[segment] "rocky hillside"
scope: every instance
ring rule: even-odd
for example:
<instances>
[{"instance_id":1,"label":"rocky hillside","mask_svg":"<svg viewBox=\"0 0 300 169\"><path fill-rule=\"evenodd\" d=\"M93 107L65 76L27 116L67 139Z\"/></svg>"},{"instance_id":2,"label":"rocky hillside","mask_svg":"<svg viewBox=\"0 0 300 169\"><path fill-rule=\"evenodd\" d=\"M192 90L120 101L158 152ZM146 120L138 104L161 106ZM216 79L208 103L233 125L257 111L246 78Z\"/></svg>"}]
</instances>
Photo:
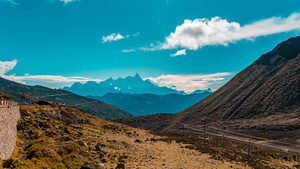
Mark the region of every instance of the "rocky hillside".
<instances>
[{"instance_id":1,"label":"rocky hillside","mask_svg":"<svg viewBox=\"0 0 300 169\"><path fill-rule=\"evenodd\" d=\"M300 65L300 37L295 37L281 43L271 51L263 55L256 61L248 67L239 73L223 86L215 92L196 104L178 113L174 114L171 118L166 120L153 117L147 120L142 120L150 124L152 119L158 119L154 123L159 123L167 128L177 128L185 124L208 124L225 128L267 137L278 138L290 137L299 139L300 127ZM119 120L119 122L128 124L133 123L133 127L140 118L130 118L125 120Z\"/></svg>"},{"instance_id":2,"label":"rocky hillside","mask_svg":"<svg viewBox=\"0 0 300 169\"><path fill-rule=\"evenodd\" d=\"M56 90L41 86L33 86L25 85L10 81L0 77L0 93L11 96L12 99L20 103L27 103L36 101L40 100L44 100L54 102L71 106L81 109L101 118L110 119L127 117L131 117L132 115L123 110L118 108L96 100L80 96L70 92L62 90ZM29 94L29 97L24 98L25 94Z\"/></svg>"},{"instance_id":3,"label":"rocky hillside","mask_svg":"<svg viewBox=\"0 0 300 169\"><path fill-rule=\"evenodd\" d=\"M179 123L200 124L204 122L211 123L225 124L227 125L232 124L238 127L257 127L261 124L267 126L271 129L279 125L283 127L290 126L290 129L295 130L300 129L300 81L300 37L295 37L281 43L268 53L263 55L256 61L248 67L239 73L218 90L195 105L183 111L178 113L174 116L170 127L174 127ZM250 123L245 125L245 121Z\"/></svg>"}]
</instances>

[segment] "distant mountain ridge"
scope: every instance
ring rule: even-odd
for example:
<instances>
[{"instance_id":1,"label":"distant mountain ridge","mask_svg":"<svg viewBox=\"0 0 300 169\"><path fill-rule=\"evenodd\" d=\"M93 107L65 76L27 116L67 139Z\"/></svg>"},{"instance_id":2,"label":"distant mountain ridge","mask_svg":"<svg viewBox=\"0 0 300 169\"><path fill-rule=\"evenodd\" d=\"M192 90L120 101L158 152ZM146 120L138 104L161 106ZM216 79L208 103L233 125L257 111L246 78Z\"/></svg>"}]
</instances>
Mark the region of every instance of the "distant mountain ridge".
<instances>
[{"instance_id":1,"label":"distant mountain ridge","mask_svg":"<svg viewBox=\"0 0 300 169\"><path fill-rule=\"evenodd\" d=\"M135 116L139 116L160 113L176 113L189 107L195 104L209 95L213 92L205 91L204 92L187 95L173 94L164 95L148 94L139 94L117 93L108 93L101 97L97 96L87 96L87 97L101 101L111 105L113 105L126 111Z\"/></svg>"},{"instance_id":2,"label":"distant mountain ridge","mask_svg":"<svg viewBox=\"0 0 300 169\"><path fill-rule=\"evenodd\" d=\"M143 80L139 75L139 74L134 75L136 76L127 76L126 78L122 78L114 79L110 78L106 80L99 83L92 81L86 82L88 83L83 84L79 82L74 83L72 86L63 88L61 89L66 90L84 96L90 95L95 96L102 96L108 93L119 93L140 94L145 94L147 93L160 95L175 94L185 94L185 92L183 91L179 91L166 87L160 87L149 80Z\"/></svg>"},{"instance_id":3,"label":"distant mountain ridge","mask_svg":"<svg viewBox=\"0 0 300 169\"><path fill-rule=\"evenodd\" d=\"M0 77L0 93L8 95L15 101L22 103L26 102L27 103L40 100L44 100L59 103L63 103L70 106L80 109L99 117L107 119L112 119L124 117L131 117L132 115L127 112L116 107L99 101L81 96L67 91L51 89L46 87L40 86L32 86L20 84ZM21 98L22 95L24 97L25 94L29 94L29 98Z\"/></svg>"}]
</instances>

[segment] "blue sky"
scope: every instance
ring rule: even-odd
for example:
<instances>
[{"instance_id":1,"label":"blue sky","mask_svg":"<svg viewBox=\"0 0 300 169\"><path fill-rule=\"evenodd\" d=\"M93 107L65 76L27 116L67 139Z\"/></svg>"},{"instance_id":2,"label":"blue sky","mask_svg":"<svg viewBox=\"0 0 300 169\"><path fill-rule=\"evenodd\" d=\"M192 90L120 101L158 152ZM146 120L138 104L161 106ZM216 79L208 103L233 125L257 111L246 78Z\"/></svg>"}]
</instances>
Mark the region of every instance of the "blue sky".
<instances>
[{"instance_id":1,"label":"blue sky","mask_svg":"<svg viewBox=\"0 0 300 169\"><path fill-rule=\"evenodd\" d=\"M281 1L261 0L244 1L230 0L201 1L197 0L153 0L149 1L133 0L6 0L0 0L0 75L10 79L33 85L40 84L52 87L61 87L65 85L71 85L74 81L104 80L110 77L117 78L139 73L142 78L148 78L162 86L176 86L178 90L184 90L190 92L196 89L204 89L208 87L216 89L226 82L237 73L248 66L263 54L271 50L279 43L291 37L299 35L300 25L300 1L292 0Z\"/></svg>"}]
</instances>

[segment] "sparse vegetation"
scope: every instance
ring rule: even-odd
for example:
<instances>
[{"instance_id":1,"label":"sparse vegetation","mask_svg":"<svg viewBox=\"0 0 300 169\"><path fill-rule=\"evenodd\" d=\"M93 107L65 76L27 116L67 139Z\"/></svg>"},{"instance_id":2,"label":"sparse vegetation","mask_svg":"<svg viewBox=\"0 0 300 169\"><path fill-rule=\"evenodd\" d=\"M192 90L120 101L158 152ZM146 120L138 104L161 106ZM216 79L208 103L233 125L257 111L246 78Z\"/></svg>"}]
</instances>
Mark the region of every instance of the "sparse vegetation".
<instances>
[{"instance_id":1,"label":"sparse vegetation","mask_svg":"<svg viewBox=\"0 0 300 169\"><path fill-rule=\"evenodd\" d=\"M241 163L225 161L214 159L209 155L193 149L189 149L187 144L161 141L165 137L155 136L144 130L137 129L127 126L102 119L91 115L83 111L67 106L44 105L42 106L21 106L21 118L18 125L18 133L17 146L11 159L2 162L2 166L5 163L12 168L23 169L42 168L55 168L59 169L70 168L78 169L82 166L93 168L114 168L119 164L125 164L126 168L194 168L246 168Z\"/></svg>"},{"instance_id":2,"label":"sparse vegetation","mask_svg":"<svg viewBox=\"0 0 300 169\"><path fill-rule=\"evenodd\" d=\"M6 95L4 95L0 93L0 100L9 101L13 101L10 96Z\"/></svg>"},{"instance_id":3,"label":"sparse vegetation","mask_svg":"<svg viewBox=\"0 0 300 169\"><path fill-rule=\"evenodd\" d=\"M156 131L155 134L163 137L158 140L164 141L169 143L173 141L180 143L189 144L185 148L191 149L210 154L212 159L234 161L239 162L257 169L266 168L266 169L273 168L300 168L300 156L299 154L280 151L277 149L273 149L269 147L265 147L251 144L250 149L250 159L248 153L248 144L230 139L225 138L223 143L222 137L205 136L205 142L204 140L204 136L191 135L185 134L181 132L168 132ZM221 150L223 146L223 151ZM247 161L249 157L249 162Z\"/></svg>"}]
</instances>

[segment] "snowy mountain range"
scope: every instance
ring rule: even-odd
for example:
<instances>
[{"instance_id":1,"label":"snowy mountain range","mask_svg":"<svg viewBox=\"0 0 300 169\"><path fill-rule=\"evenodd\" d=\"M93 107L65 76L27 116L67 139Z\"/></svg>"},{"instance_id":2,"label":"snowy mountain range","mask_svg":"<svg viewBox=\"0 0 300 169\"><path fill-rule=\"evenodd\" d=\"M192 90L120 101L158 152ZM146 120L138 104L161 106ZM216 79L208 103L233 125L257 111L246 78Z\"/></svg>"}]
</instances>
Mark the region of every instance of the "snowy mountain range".
<instances>
[{"instance_id":1,"label":"snowy mountain range","mask_svg":"<svg viewBox=\"0 0 300 169\"><path fill-rule=\"evenodd\" d=\"M108 93L118 93L141 94L145 94L147 93L159 95L176 94L180 94L182 95L187 94L183 91L179 91L166 87L160 87L149 80L143 80L139 75L139 74L134 75L136 76L127 76L126 78L122 78L114 79L110 78L106 80L99 83L92 81L86 82L88 83L83 84L79 82L74 83L72 86L68 87L64 87L63 90L65 90L84 96L90 95L93 96L102 96ZM207 90L199 90L195 91L196 93L211 92L211 88Z\"/></svg>"}]
</instances>

